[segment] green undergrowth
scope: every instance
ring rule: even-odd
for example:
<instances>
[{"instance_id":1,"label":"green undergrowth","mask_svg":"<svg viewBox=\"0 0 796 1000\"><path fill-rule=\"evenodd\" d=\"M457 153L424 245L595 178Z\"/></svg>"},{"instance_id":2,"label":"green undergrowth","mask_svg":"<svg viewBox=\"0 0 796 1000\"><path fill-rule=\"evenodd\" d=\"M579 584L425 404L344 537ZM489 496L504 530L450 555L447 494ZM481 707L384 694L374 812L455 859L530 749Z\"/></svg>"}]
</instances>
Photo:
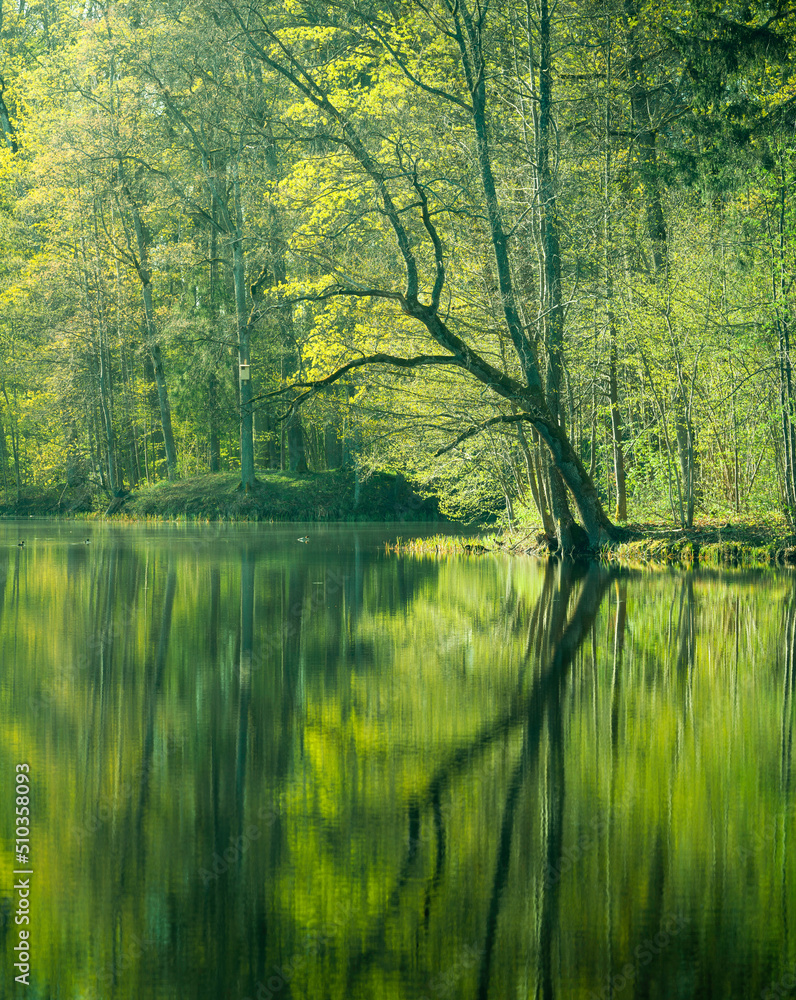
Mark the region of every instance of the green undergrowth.
<instances>
[{"instance_id":1,"label":"green undergrowth","mask_svg":"<svg viewBox=\"0 0 796 1000\"><path fill-rule=\"evenodd\" d=\"M657 523L635 524L621 529L625 539L582 555L610 564L649 569L670 567L693 568L699 567L716 568L720 567L757 568L796 565L796 537L788 533L784 522L772 521L757 523L723 524L704 522L687 531L677 530ZM387 550L418 556L477 555L500 553L546 558L555 557L538 528L508 530L474 537L446 536L400 539Z\"/></svg>"},{"instance_id":2,"label":"green undergrowth","mask_svg":"<svg viewBox=\"0 0 796 1000\"><path fill-rule=\"evenodd\" d=\"M160 519L194 521L421 521L446 520L439 512L436 498L420 495L403 476L375 472L357 485L353 470L333 470L302 474L258 470L256 486L249 490L241 490L239 474L230 472L200 475L172 482L162 481L152 485L142 485L120 497L110 498L105 493L87 488L28 491L17 501L0 506L0 514L7 516L43 516L106 517L122 520Z\"/></svg>"},{"instance_id":3,"label":"green undergrowth","mask_svg":"<svg viewBox=\"0 0 796 1000\"><path fill-rule=\"evenodd\" d=\"M501 551L501 543L492 536L436 535L422 538L399 538L393 543L386 543L385 548L388 553L399 555L410 555L418 557L431 557L459 555L479 555L491 552Z\"/></svg>"},{"instance_id":4,"label":"green undergrowth","mask_svg":"<svg viewBox=\"0 0 796 1000\"><path fill-rule=\"evenodd\" d=\"M687 530L674 529L654 524L631 525L625 529L626 539L604 547L599 556L606 562L634 566L728 567L757 568L793 565L796 561L796 538L788 530L784 520L773 518L764 522L751 522L721 523L704 521Z\"/></svg>"}]
</instances>

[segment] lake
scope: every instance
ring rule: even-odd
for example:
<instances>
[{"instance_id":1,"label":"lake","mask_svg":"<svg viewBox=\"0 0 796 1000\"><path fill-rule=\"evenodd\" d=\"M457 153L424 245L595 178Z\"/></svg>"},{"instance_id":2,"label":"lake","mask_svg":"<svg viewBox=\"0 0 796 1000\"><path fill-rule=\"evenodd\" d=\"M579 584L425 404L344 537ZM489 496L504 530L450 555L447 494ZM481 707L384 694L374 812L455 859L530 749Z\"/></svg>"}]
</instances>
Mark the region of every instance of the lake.
<instances>
[{"instance_id":1,"label":"lake","mask_svg":"<svg viewBox=\"0 0 796 1000\"><path fill-rule=\"evenodd\" d=\"M439 530L439 525L126 525L0 521L0 932L6 959L0 997L24 995L14 979L21 911L29 918L29 999L356 1000L747 998L793 996L796 982L796 808L792 778L796 621L793 573L613 572L492 555L429 559L387 555L385 541ZM29 855L15 859L15 768L29 765ZM17 888L31 870L25 903Z\"/></svg>"}]
</instances>

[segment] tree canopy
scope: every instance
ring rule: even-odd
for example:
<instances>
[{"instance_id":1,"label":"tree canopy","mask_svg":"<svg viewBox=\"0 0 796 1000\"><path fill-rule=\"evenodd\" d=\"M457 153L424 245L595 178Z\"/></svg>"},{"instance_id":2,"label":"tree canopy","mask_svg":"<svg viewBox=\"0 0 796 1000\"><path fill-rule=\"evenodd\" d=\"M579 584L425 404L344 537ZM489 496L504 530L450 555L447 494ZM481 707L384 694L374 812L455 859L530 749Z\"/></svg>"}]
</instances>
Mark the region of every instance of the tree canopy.
<instances>
[{"instance_id":1,"label":"tree canopy","mask_svg":"<svg viewBox=\"0 0 796 1000\"><path fill-rule=\"evenodd\" d=\"M793 14L784 4L510 2L271 3L259 0L70 4L45 2L3 8L0 78L0 238L3 244L0 325L0 463L7 495L33 484L96 482L111 494L146 480L240 467L242 488L254 485L258 469L399 468L441 493L452 513L505 509L510 520L530 511L564 551L607 541L625 518L666 517L687 528L697 516L796 514L796 454L790 338L794 230L791 197L794 147Z\"/></svg>"}]
</instances>

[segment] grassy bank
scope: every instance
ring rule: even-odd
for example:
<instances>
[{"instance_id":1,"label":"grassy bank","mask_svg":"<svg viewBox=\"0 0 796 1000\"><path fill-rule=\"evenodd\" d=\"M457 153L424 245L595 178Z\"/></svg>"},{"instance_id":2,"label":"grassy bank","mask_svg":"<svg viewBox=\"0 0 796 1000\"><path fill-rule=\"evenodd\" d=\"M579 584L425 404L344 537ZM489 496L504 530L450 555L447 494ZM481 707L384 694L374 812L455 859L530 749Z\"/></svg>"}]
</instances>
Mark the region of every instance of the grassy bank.
<instances>
[{"instance_id":1,"label":"grassy bank","mask_svg":"<svg viewBox=\"0 0 796 1000\"><path fill-rule=\"evenodd\" d=\"M796 537L789 533L783 520L764 523L716 523L704 522L687 531L652 523L629 525L623 529L624 538L591 554L603 562L633 567L657 568L671 566L690 568L703 567L732 567L757 568L796 565ZM479 555L494 552L549 558L551 554L538 528L527 530L515 530L473 537L439 536L420 539L402 539L390 550L417 555Z\"/></svg>"},{"instance_id":2,"label":"grassy bank","mask_svg":"<svg viewBox=\"0 0 796 1000\"><path fill-rule=\"evenodd\" d=\"M256 487L248 492L240 491L238 474L232 472L202 475L177 481L140 486L123 497L112 499L96 488L59 486L48 490L25 489L17 499L0 504L1 517L58 516L136 520L157 519L199 521L369 521L402 522L442 520L435 497L421 497L402 476L377 473L357 485L351 469L304 474L260 471ZM623 539L590 554L604 562L636 567L764 567L796 565L796 539L788 530L783 519L753 523L701 522L690 531L677 530L658 523L639 523L622 528ZM551 554L539 529L528 527L474 535L444 535L414 539L409 532L392 547L392 551L432 557L459 554L475 556L493 552L548 558Z\"/></svg>"},{"instance_id":3,"label":"grassy bank","mask_svg":"<svg viewBox=\"0 0 796 1000\"><path fill-rule=\"evenodd\" d=\"M402 476L378 473L357 484L352 470L334 470L320 473L297 474L268 471L259 471L257 485L250 491L239 490L240 477L235 473L217 473L188 478L171 483L163 481L151 486L144 485L119 498L109 499L106 493L85 486L69 489L63 486L48 490L25 489L20 497L0 505L0 514L13 517L56 516L109 517L131 520L154 519L282 521L411 521L444 520L439 513L436 498L420 496Z\"/></svg>"},{"instance_id":4,"label":"grassy bank","mask_svg":"<svg viewBox=\"0 0 796 1000\"><path fill-rule=\"evenodd\" d=\"M675 530L657 525L635 525L628 528L626 539L605 548L601 554L603 560L631 566L662 566L673 565L687 567L772 567L796 564L796 541L783 520L764 523L700 523L690 530Z\"/></svg>"}]
</instances>

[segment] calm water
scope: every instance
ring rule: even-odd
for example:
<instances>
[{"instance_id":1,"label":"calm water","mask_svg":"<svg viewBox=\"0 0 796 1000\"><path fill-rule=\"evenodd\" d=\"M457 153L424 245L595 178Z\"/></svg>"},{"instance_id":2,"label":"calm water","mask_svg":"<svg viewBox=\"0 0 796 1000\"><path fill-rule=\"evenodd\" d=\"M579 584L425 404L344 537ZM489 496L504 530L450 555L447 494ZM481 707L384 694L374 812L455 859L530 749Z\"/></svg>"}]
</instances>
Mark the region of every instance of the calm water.
<instances>
[{"instance_id":1,"label":"calm water","mask_svg":"<svg viewBox=\"0 0 796 1000\"><path fill-rule=\"evenodd\" d=\"M399 529L365 526L116 527L0 522L0 934L5 955L0 997L23 995L15 982L14 767L29 762L32 790L29 998L448 1000L455 998L748 998L793 996L796 982L796 810L792 785L796 612L793 575L614 575L490 557L422 561L385 556L384 541Z\"/></svg>"}]
</instances>

